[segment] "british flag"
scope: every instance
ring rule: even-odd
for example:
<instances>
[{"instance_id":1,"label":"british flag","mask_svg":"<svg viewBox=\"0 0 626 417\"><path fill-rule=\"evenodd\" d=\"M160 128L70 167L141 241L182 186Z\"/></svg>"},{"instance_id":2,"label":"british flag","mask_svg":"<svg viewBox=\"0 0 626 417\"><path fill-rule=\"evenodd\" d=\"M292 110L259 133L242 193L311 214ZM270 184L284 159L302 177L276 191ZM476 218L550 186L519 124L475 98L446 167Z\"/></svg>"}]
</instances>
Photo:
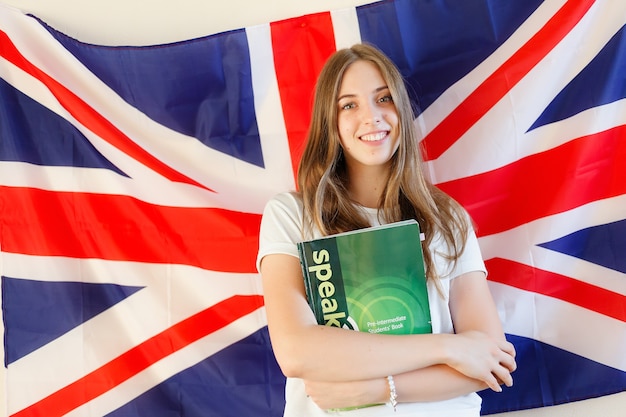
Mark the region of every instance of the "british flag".
<instances>
[{"instance_id":1,"label":"british flag","mask_svg":"<svg viewBox=\"0 0 626 417\"><path fill-rule=\"evenodd\" d=\"M420 109L414 121L423 138L427 169L434 182L461 202L474 218L491 285L509 339L519 351L515 385L497 396L483 391L483 414L557 404L626 391L626 3L607 0L530 0L526 1L468 0L451 6L444 2L393 0L287 19L170 44L138 47L109 47L83 43L18 10L0 6L0 258L7 417L102 416L201 417L282 416L284 379L273 357L266 329L261 284L254 265L261 209L273 194L295 188L294 175L310 115L313 84L324 61L335 49L364 41L377 45L398 64Z\"/></svg>"}]
</instances>

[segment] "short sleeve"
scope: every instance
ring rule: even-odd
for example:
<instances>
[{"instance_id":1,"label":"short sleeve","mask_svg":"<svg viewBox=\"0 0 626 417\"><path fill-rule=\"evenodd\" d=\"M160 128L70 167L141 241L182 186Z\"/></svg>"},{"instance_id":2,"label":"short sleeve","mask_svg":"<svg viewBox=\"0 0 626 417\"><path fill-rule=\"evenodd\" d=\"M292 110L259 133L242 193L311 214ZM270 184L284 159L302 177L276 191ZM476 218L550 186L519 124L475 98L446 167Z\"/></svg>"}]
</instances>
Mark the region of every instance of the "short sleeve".
<instances>
[{"instance_id":1,"label":"short sleeve","mask_svg":"<svg viewBox=\"0 0 626 417\"><path fill-rule=\"evenodd\" d=\"M470 223L470 227L465 242L465 246L463 252L454 265L451 265L447 258L449 251L441 235L434 239L430 249L434 255L434 259L438 276L442 279L453 279L468 272L477 271L481 271L487 274L487 272L475 232ZM466 220L470 221L468 215Z\"/></svg>"},{"instance_id":2,"label":"short sleeve","mask_svg":"<svg viewBox=\"0 0 626 417\"><path fill-rule=\"evenodd\" d=\"M475 271L481 271L487 274L487 272L483 258L480 249L477 237L473 228L469 229L464 251L458 260L455 267L450 275L451 279L457 277L465 273Z\"/></svg>"},{"instance_id":3,"label":"short sleeve","mask_svg":"<svg viewBox=\"0 0 626 417\"><path fill-rule=\"evenodd\" d=\"M298 196L293 193L281 193L272 198L265 206L261 222L259 238L259 248L256 262L257 270L260 270L260 264L263 257L270 254L285 254L298 257L297 242L303 241L302 232L302 205Z\"/></svg>"}]
</instances>

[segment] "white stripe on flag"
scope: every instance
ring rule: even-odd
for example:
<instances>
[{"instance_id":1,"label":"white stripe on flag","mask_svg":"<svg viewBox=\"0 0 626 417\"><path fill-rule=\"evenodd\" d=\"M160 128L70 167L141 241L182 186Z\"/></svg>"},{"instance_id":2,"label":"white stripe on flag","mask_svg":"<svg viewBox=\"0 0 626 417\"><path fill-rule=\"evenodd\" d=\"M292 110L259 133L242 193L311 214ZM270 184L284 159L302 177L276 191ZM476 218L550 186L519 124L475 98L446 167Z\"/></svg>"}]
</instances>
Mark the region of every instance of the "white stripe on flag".
<instances>
[{"instance_id":1,"label":"white stripe on flag","mask_svg":"<svg viewBox=\"0 0 626 417\"><path fill-rule=\"evenodd\" d=\"M626 323L554 298L516 288L498 283L490 282L490 289L497 302L497 306L506 333L531 338L614 368L626 371L626 356L623 349L626 344Z\"/></svg>"},{"instance_id":2,"label":"white stripe on flag","mask_svg":"<svg viewBox=\"0 0 626 417\"><path fill-rule=\"evenodd\" d=\"M58 390L110 361L135 346L175 324L233 295L258 295L262 291L257 274L236 274L212 272L185 265L162 265L92 259L84 260L67 258L30 256L2 253L7 265L12 267L3 274L20 278L62 282L74 279L84 282L146 287L76 328L10 365L7 372L13 383L8 386L11 411L15 412ZM33 385L30 379L21 379L25 375L38 375L39 383ZM257 330L265 324L259 321Z\"/></svg>"},{"instance_id":3,"label":"white stripe on flag","mask_svg":"<svg viewBox=\"0 0 626 417\"><path fill-rule=\"evenodd\" d=\"M118 129L153 156L180 172L210 188L214 193L189 185L171 182L112 146L73 118L41 82L5 61L0 66L3 78L10 80L15 87L68 121L90 140L94 147L138 184L133 184L121 177L118 183L105 186L114 194L131 195L144 201L175 206L214 206L244 212L261 213L267 199L278 190L293 189L293 180L286 172L292 173L285 132L275 76L268 71L273 71L273 63L267 35L252 40L253 87L261 89L259 96L255 90L255 102L261 115L259 123L266 167L258 167L205 146L199 140L176 132L154 121L125 101L86 68L34 20L18 13L10 18L0 13L0 19L8 20L5 30L25 57L107 119ZM78 184L54 182L51 189L77 191L102 187L100 183L85 183L82 179ZM250 30L261 35L262 26ZM21 42L22 38L31 39L31 42ZM244 200L239 197L243 194L250 197ZM259 53L259 45L264 43L263 50ZM208 170L207 161L212 161Z\"/></svg>"},{"instance_id":4,"label":"white stripe on flag","mask_svg":"<svg viewBox=\"0 0 626 417\"><path fill-rule=\"evenodd\" d=\"M65 167L35 167L31 164L15 165L19 162L0 162L0 173L12 173L0 176L3 185L34 187L49 190L79 192L100 192L106 194L131 195L144 201L163 205L188 206L211 206L211 200L206 197L218 198L205 190L181 184L174 184L114 147L81 124L64 108L46 86L38 80L0 57L0 76L21 92L67 121L83 134L100 153L131 178L125 177L111 171ZM122 100L96 77L90 78L92 98L111 100L118 120L110 120L119 127L120 123L129 126L135 125L139 130L144 129L139 136L152 138L149 142L153 145L158 137L180 148L186 143L188 152L180 158L190 161L195 160L204 167L204 177L209 172L216 181L211 181L210 187L218 188L220 175L232 183L235 177L232 172L233 158L203 146L196 139L187 137L164 127L149 119ZM251 180L264 177L262 168L254 167L254 171L250 176ZM206 160L212 160L215 172L206 170ZM19 169L24 175L18 175L11 169ZM70 71L68 66L68 72L72 72L78 77L80 71ZM27 58L34 60L36 54ZM171 154L181 154L179 150ZM220 166L221 161L228 163ZM54 45L60 50L59 44ZM244 208L250 209L250 204Z\"/></svg>"},{"instance_id":5,"label":"white stripe on flag","mask_svg":"<svg viewBox=\"0 0 626 417\"><path fill-rule=\"evenodd\" d=\"M90 417L106 415L127 403L155 386L155 382L161 382L198 363L221 350L231 344L235 343L263 327L266 323L265 310L260 309L235 321L224 328L180 350L158 362L149 368L111 390L66 415L66 417Z\"/></svg>"},{"instance_id":6,"label":"white stripe on flag","mask_svg":"<svg viewBox=\"0 0 626 417\"><path fill-rule=\"evenodd\" d=\"M484 260L495 258L507 259L544 270L550 271L601 287L616 293L626 295L626 280L623 273L616 271L537 246L539 244L546 243L586 228L606 224L624 219L626 212L626 194L613 198L595 201L565 212L535 220L504 232L482 237L478 240Z\"/></svg>"},{"instance_id":7,"label":"white stripe on flag","mask_svg":"<svg viewBox=\"0 0 626 417\"><path fill-rule=\"evenodd\" d=\"M331 11L331 16L334 32L336 49L340 49L350 47L353 45L361 42L361 37L358 19L355 7L351 7L334 11Z\"/></svg>"},{"instance_id":8,"label":"white stripe on flag","mask_svg":"<svg viewBox=\"0 0 626 417\"><path fill-rule=\"evenodd\" d=\"M423 128L424 135L428 134L482 83L491 74L505 62L538 32L566 2L566 0L546 0L535 11L494 53L484 60L469 74L448 88L438 99L422 113L418 119Z\"/></svg>"},{"instance_id":9,"label":"white stripe on flag","mask_svg":"<svg viewBox=\"0 0 626 417\"><path fill-rule=\"evenodd\" d=\"M572 136L565 136L559 131L558 139L547 139L540 127L531 137L536 141L531 141L526 132L560 91L590 63L615 33L621 29L626 22L626 3L623 3L622 12L618 13L608 7L592 9L570 33L501 100L448 150L435 161L430 162L434 183L444 182L489 171L506 165L522 157L538 153L546 149L546 142L556 146L566 141L596 132L593 128L606 126L602 124L579 125L571 131ZM626 114L623 110L624 103L595 108L594 115L606 112L610 114L601 116L605 120L620 124L626 120ZM594 34L593 39L589 39L590 32ZM480 71L478 66L474 71Z\"/></svg>"},{"instance_id":10,"label":"white stripe on flag","mask_svg":"<svg viewBox=\"0 0 626 417\"><path fill-rule=\"evenodd\" d=\"M264 160L266 168L270 173L263 187L267 195L259 200L264 202L275 194L285 190L294 190L295 186L289 145L278 84L274 64L270 24L264 24L245 29L249 47L256 116L261 139Z\"/></svg>"}]
</instances>

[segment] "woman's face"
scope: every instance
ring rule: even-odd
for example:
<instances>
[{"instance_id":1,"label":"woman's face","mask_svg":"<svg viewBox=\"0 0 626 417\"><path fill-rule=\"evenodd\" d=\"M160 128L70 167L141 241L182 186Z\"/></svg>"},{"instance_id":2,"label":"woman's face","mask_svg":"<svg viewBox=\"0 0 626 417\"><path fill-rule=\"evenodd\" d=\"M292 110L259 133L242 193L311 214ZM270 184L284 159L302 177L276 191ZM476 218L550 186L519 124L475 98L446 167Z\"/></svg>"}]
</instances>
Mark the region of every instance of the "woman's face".
<instances>
[{"instance_id":1,"label":"woman's face","mask_svg":"<svg viewBox=\"0 0 626 417\"><path fill-rule=\"evenodd\" d=\"M340 140L348 166L355 168L359 166L378 166L387 165L398 148L400 140L399 136L398 115L388 87L376 65L368 61L361 60L353 63L346 69L338 94L337 105L337 117Z\"/></svg>"}]
</instances>

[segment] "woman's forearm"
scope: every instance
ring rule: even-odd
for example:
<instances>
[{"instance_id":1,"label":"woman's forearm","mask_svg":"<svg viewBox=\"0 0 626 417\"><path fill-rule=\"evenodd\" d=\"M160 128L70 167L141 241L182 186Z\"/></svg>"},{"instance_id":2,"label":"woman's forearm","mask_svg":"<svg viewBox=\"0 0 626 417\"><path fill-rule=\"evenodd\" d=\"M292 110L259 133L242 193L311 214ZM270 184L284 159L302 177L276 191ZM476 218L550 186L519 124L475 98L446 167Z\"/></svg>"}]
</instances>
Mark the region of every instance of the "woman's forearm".
<instances>
[{"instance_id":1,"label":"woman's forearm","mask_svg":"<svg viewBox=\"0 0 626 417\"><path fill-rule=\"evenodd\" d=\"M487 385L475 379L470 378L445 365L437 365L394 376L395 385L398 402L429 402L446 400L481 390L487 388ZM306 393L322 409L351 407L390 402L390 389L386 378L375 378L377 379L342 382L329 382L305 380Z\"/></svg>"},{"instance_id":2,"label":"woman's forearm","mask_svg":"<svg viewBox=\"0 0 626 417\"><path fill-rule=\"evenodd\" d=\"M437 334L393 336L354 331L318 325L306 301L298 259L287 255L273 255L264 258L261 268L263 277L267 319L273 348L278 362L286 376L310 380L343 382L379 378L391 374L401 374L439 364L448 365L466 376L487 382L494 390L499 387L497 378L506 381L512 359L508 342L495 340L484 333L468 331L462 334Z\"/></svg>"},{"instance_id":3,"label":"woman's forearm","mask_svg":"<svg viewBox=\"0 0 626 417\"><path fill-rule=\"evenodd\" d=\"M312 380L335 381L343 381L360 380L380 377L390 374L398 374L444 362L446 361L446 342L444 338L450 335L424 335L394 336L365 333L330 327L313 325L305 329L294 329L290 337L274 337L273 340L281 340L274 344L274 351L283 372L286 376Z\"/></svg>"},{"instance_id":4,"label":"woman's forearm","mask_svg":"<svg viewBox=\"0 0 626 417\"><path fill-rule=\"evenodd\" d=\"M466 376L446 365L437 365L394 376L399 402L425 402L445 400L489 388L484 382Z\"/></svg>"}]
</instances>

